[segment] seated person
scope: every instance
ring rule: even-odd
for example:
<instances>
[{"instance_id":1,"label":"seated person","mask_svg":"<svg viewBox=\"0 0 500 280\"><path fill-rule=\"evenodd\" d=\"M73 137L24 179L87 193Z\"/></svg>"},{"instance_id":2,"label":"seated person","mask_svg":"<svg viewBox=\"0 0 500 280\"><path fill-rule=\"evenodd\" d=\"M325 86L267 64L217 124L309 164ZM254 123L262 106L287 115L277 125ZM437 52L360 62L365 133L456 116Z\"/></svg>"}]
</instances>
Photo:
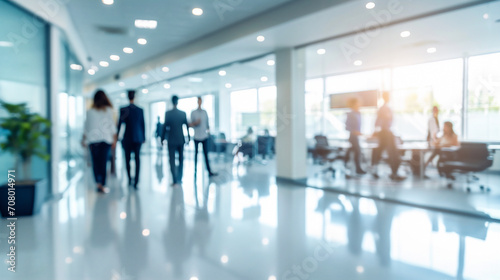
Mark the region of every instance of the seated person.
<instances>
[{"instance_id":1,"label":"seated person","mask_svg":"<svg viewBox=\"0 0 500 280\"><path fill-rule=\"evenodd\" d=\"M426 167L436 156L440 155L441 151L440 148L445 147L450 147L457 146L461 145L459 143L457 134L455 133L453 129L453 124L448 121L444 123L443 130L443 136L437 139L433 144L436 148L431 156L427 161L425 165Z\"/></svg>"},{"instance_id":2,"label":"seated person","mask_svg":"<svg viewBox=\"0 0 500 280\"><path fill-rule=\"evenodd\" d=\"M254 135L252 127L248 127L246 135L245 135L239 140L241 141L240 145L236 146L234 152L232 153L236 156L237 156L241 153L242 153L244 157L245 155L249 155L250 159L252 159L254 154L253 148L256 140L256 136Z\"/></svg>"}]
</instances>

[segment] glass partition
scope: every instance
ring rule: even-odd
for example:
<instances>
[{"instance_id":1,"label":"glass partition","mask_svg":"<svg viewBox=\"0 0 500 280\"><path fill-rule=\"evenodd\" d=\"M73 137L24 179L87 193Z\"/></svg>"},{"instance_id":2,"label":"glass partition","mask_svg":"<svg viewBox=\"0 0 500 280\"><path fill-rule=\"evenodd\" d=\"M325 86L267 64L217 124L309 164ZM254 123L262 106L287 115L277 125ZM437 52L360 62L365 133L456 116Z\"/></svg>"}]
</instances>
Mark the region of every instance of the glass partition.
<instances>
[{"instance_id":1,"label":"glass partition","mask_svg":"<svg viewBox=\"0 0 500 280\"><path fill-rule=\"evenodd\" d=\"M48 118L47 79L48 75L47 70L47 25L36 18L9 3L4 1L0 1L0 59L2 66L0 69L0 100L10 103L26 103L30 111ZM31 176L34 178L48 178L48 162L34 156L32 160ZM0 154L0 172L6 174L7 170L14 167L14 159L12 155L2 151ZM33 20L36 32L34 32L27 38L23 32L23 19L28 19ZM0 109L0 117L5 117L7 113ZM5 137L7 131L0 131L0 137Z\"/></svg>"}]
</instances>

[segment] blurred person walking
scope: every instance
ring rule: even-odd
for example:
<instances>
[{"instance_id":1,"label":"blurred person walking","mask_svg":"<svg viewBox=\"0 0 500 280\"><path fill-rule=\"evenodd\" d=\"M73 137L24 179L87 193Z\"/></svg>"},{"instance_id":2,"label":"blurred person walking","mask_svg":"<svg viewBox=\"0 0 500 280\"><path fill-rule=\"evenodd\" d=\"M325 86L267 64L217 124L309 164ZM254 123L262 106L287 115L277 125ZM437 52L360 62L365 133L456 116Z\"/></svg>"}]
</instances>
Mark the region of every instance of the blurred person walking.
<instances>
[{"instance_id":1,"label":"blurred person walking","mask_svg":"<svg viewBox=\"0 0 500 280\"><path fill-rule=\"evenodd\" d=\"M121 141L125 156L126 171L127 173L129 186L132 185L136 190L138 185L140 172L140 150L143 143L145 143L145 125L143 109L134 104L135 96L135 90L129 90L128 93L129 105L120 109L120 115L117 127L117 134L119 134L122 124L125 124L125 130L123 138ZM134 154L135 164L135 177L131 178L130 162L132 153Z\"/></svg>"},{"instance_id":2,"label":"blurred person walking","mask_svg":"<svg viewBox=\"0 0 500 280\"><path fill-rule=\"evenodd\" d=\"M82 139L82 146L89 146L91 157L94 176L97 187L97 191L101 193L108 193L109 189L105 187L106 185L107 159L111 148L116 147L117 135L117 131L113 115L113 109L111 103L103 90L97 90L94 96L92 108L87 111L86 118L84 125L84 133Z\"/></svg>"}]
</instances>

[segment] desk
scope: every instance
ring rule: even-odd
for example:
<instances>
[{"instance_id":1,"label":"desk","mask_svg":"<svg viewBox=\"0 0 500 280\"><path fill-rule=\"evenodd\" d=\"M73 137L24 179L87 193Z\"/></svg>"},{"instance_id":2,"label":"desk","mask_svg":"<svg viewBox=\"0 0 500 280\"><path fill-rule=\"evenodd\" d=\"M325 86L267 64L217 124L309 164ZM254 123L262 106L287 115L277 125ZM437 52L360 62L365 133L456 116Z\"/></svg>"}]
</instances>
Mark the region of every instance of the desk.
<instances>
[{"instance_id":1,"label":"desk","mask_svg":"<svg viewBox=\"0 0 500 280\"><path fill-rule=\"evenodd\" d=\"M413 142L405 142L397 146L398 150L403 151L411 151L419 154L419 158L420 174L419 176L422 180L425 176L425 153L431 151L432 151L436 148L429 145L427 141L417 141ZM346 150L350 148L351 144L346 141L339 141L334 143L328 148L335 149L339 149ZM367 149L372 150L378 148L379 144L374 142L360 142L361 149Z\"/></svg>"}]
</instances>

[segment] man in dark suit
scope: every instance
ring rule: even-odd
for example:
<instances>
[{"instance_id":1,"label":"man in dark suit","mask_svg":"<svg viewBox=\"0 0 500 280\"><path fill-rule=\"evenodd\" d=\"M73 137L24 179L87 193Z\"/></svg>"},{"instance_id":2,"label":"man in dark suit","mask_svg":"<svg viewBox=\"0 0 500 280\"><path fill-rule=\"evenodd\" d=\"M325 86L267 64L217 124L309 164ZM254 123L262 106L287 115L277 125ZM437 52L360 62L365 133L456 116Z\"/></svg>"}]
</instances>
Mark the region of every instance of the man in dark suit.
<instances>
[{"instance_id":1,"label":"man in dark suit","mask_svg":"<svg viewBox=\"0 0 500 280\"><path fill-rule=\"evenodd\" d=\"M184 144L190 142L189 129L189 125L187 120L186 113L178 109L177 110L178 98L175 94L172 98L173 109L166 112L162 132L162 142L167 139L170 167L173 181L172 186L181 184L183 172L183 152ZM183 128L184 124L186 127L188 141L186 142ZM176 166L175 157L177 152L179 160L179 166Z\"/></svg>"},{"instance_id":2,"label":"man in dark suit","mask_svg":"<svg viewBox=\"0 0 500 280\"><path fill-rule=\"evenodd\" d=\"M120 115L118 123L118 130L117 134L119 134L121 125L125 123L125 130L122 142L122 146L124 150L125 156L127 174L129 182L129 185L133 185L136 190L139 181L140 165L140 150L141 146L145 141L145 126L143 109L140 108L134 104L135 94L135 90L130 90L127 94L131 105L120 108ZM130 169L131 153L134 153L135 163L135 178L132 180Z\"/></svg>"}]
</instances>

